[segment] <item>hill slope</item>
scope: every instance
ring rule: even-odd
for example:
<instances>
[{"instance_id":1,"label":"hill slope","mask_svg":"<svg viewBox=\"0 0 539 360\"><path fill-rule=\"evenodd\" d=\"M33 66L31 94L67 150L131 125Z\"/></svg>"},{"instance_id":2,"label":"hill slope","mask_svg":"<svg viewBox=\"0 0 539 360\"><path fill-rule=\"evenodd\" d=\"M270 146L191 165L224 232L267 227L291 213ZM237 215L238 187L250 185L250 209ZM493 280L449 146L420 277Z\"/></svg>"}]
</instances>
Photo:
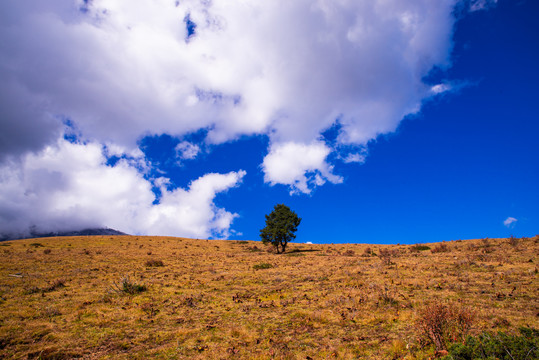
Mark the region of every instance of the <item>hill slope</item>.
<instances>
[{"instance_id":1,"label":"hill slope","mask_svg":"<svg viewBox=\"0 0 539 360\"><path fill-rule=\"evenodd\" d=\"M291 244L287 254L278 255L267 253L259 242L194 240L178 238L123 236L97 236L32 239L0 243L0 358L170 359L219 358L249 359L392 358L423 358L434 354L433 346L423 342L416 321L427 304L435 302L465 308L475 313L471 333L486 329L513 330L520 326L538 327L539 312L537 270L539 238L474 240L433 244L428 246L332 245Z\"/></svg>"}]
</instances>

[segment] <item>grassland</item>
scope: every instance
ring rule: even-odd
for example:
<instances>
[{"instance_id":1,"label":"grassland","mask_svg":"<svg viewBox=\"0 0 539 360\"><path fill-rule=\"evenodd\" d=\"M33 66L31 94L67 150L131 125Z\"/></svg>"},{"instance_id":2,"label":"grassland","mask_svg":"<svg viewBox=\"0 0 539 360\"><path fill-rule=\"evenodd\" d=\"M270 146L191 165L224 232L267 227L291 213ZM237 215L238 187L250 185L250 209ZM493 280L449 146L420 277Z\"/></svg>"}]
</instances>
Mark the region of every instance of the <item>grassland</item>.
<instances>
[{"instance_id":1,"label":"grassland","mask_svg":"<svg viewBox=\"0 0 539 360\"><path fill-rule=\"evenodd\" d=\"M200 240L160 237L97 236L31 239L0 243L0 359L65 359L74 358L97 359L324 359L328 358L425 359L434 356L434 347L420 341L416 322L420 312L429 303L457 304L476 312L471 333L487 330L512 331L520 326L539 328L538 271L539 238L466 240L419 246L345 245L322 245L290 244L285 255L269 254L260 242ZM127 292L125 284L135 286Z\"/></svg>"}]
</instances>

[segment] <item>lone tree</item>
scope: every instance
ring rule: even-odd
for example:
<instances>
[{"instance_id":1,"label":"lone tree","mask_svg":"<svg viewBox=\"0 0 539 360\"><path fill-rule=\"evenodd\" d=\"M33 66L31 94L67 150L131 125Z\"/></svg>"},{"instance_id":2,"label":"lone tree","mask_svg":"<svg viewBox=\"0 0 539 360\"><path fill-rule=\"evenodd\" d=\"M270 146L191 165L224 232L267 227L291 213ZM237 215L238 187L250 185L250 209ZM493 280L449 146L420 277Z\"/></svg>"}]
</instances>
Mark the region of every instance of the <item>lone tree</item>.
<instances>
[{"instance_id":1,"label":"lone tree","mask_svg":"<svg viewBox=\"0 0 539 360\"><path fill-rule=\"evenodd\" d=\"M296 213L290 210L290 208L283 204L277 204L269 215L265 215L266 221L266 226L260 232L260 236L263 243L266 244L271 243L276 249L277 253L281 252L279 246L284 254L288 242L296 237L294 233L296 232L301 220Z\"/></svg>"}]
</instances>

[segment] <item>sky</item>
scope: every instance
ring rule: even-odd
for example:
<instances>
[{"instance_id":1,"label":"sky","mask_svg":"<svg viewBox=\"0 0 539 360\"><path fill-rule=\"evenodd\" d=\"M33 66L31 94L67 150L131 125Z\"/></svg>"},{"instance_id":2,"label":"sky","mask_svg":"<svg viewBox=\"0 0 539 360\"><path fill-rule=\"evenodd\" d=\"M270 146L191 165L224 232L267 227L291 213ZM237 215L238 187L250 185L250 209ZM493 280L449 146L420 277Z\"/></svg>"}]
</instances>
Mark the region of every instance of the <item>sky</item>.
<instances>
[{"instance_id":1,"label":"sky","mask_svg":"<svg viewBox=\"0 0 539 360\"><path fill-rule=\"evenodd\" d=\"M9 0L0 2L0 235L19 238L30 234L107 227L131 234L257 240L267 215L277 203L285 203L302 218L296 242L409 244L486 237L533 236L539 232L539 152L538 145L539 26L535 19L539 4L532 0L324 0L270 1L248 0L142 0L134 3L117 0Z\"/></svg>"}]
</instances>

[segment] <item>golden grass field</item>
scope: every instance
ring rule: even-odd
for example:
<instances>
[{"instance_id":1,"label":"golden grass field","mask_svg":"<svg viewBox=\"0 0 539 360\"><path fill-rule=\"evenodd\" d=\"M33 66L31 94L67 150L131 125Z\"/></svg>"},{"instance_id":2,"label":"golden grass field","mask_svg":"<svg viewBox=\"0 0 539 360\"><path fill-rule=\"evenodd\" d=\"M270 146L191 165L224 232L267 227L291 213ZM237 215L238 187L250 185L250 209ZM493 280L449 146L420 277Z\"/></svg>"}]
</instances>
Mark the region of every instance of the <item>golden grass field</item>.
<instances>
[{"instance_id":1,"label":"golden grass field","mask_svg":"<svg viewBox=\"0 0 539 360\"><path fill-rule=\"evenodd\" d=\"M433 302L456 304L471 309L477 314L471 331L494 330L512 331L520 326L539 328L539 293L538 284L539 238L466 240L427 245L432 249L420 250L410 245L324 245L290 244L285 254L278 255L267 252L261 242L203 240L163 237L124 236L97 236L30 239L0 242L0 358L7 359L274 359L371 359L426 359L434 356L434 348L419 341L416 321L422 308ZM120 282L127 277L130 282L146 286L147 290L133 295L122 293ZM388 249L389 256L379 256Z\"/></svg>"}]
</instances>

